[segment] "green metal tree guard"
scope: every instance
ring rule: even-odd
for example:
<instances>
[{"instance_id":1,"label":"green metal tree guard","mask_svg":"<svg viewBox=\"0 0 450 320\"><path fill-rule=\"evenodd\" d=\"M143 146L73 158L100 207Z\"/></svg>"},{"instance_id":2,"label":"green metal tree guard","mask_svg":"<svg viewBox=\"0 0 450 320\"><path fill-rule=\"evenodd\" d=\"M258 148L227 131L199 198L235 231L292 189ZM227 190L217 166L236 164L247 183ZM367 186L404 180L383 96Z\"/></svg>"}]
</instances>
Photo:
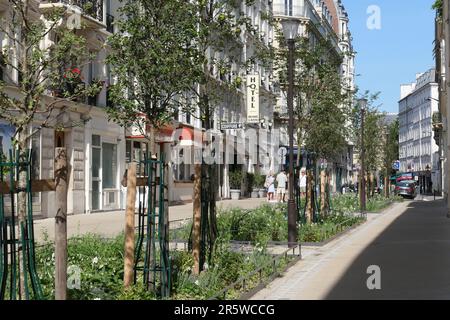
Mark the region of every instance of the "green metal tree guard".
<instances>
[{"instance_id":1,"label":"green metal tree guard","mask_svg":"<svg viewBox=\"0 0 450 320\"><path fill-rule=\"evenodd\" d=\"M215 203L216 195L216 165L207 164L202 165L201 194L201 217L200 256L199 258L200 270L202 270L206 261L211 262L213 251L214 242L216 237L215 223L216 201Z\"/></svg>"},{"instance_id":2,"label":"green metal tree guard","mask_svg":"<svg viewBox=\"0 0 450 320\"><path fill-rule=\"evenodd\" d=\"M143 279L144 285L162 298L166 298L170 296L171 281L171 265L169 251L168 212L165 212L164 200L165 188L164 182L165 170L165 166L164 155L161 156L159 161L146 154L145 159L139 162L139 167L144 168L143 172L147 179L147 186L139 189L138 196L143 200L139 202L138 227L138 233L135 260L135 283L137 279L138 270L143 270ZM143 259L143 264L141 267L142 257Z\"/></svg>"},{"instance_id":3,"label":"green metal tree guard","mask_svg":"<svg viewBox=\"0 0 450 320\"><path fill-rule=\"evenodd\" d=\"M306 214L305 210L306 208L306 202L304 207L302 209L301 196L301 195L299 183L299 179L301 172L301 167L297 167L293 170L295 170L294 179L294 186L295 194L296 204L298 215L298 222L304 224L306 223Z\"/></svg>"},{"instance_id":4,"label":"green metal tree guard","mask_svg":"<svg viewBox=\"0 0 450 320\"><path fill-rule=\"evenodd\" d=\"M13 155L13 151L9 151L9 161L5 161L7 158L1 153L0 172L0 181L9 183L10 188L9 193L9 205L7 206L7 202L4 194L0 194L0 300L15 300L19 298L20 275L20 271L19 261L21 261L24 272L24 290L22 298L28 299L43 299L43 295L35 263L35 247L32 206L31 173L32 164L31 159L32 152L28 149L22 156L18 150ZM25 221L18 223L16 208L16 195L20 192L26 192L26 205L27 211ZM19 173L24 170L26 173L26 186L25 190L20 190L16 187L19 180ZM16 232L16 228L20 228L20 239ZM6 211L4 207L10 207L10 212Z\"/></svg>"}]
</instances>

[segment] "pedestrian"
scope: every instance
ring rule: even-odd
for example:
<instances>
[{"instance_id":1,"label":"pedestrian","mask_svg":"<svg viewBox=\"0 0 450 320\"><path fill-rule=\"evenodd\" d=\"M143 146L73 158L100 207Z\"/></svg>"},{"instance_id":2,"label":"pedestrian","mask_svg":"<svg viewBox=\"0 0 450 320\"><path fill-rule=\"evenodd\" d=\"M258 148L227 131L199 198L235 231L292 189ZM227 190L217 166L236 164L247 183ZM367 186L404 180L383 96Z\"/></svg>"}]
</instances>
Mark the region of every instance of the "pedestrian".
<instances>
[{"instance_id":1,"label":"pedestrian","mask_svg":"<svg viewBox=\"0 0 450 320\"><path fill-rule=\"evenodd\" d=\"M277 194L278 202L284 202L285 200L286 188L287 180L287 176L284 169L277 175L276 182L277 180Z\"/></svg>"},{"instance_id":2,"label":"pedestrian","mask_svg":"<svg viewBox=\"0 0 450 320\"><path fill-rule=\"evenodd\" d=\"M299 184L301 197L306 197L306 191L307 183L306 170L304 169L301 170L301 175L299 180Z\"/></svg>"},{"instance_id":3,"label":"pedestrian","mask_svg":"<svg viewBox=\"0 0 450 320\"><path fill-rule=\"evenodd\" d=\"M272 170L266 178L265 185L264 185L267 190L267 199L270 203L271 200L274 200L275 187L274 182L275 184L275 179L273 175L273 174Z\"/></svg>"},{"instance_id":4,"label":"pedestrian","mask_svg":"<svg viewBox=\"0 0 450 320\"><path fill-rule=\"evenodd\" d=\"M288 193L289 187L289 180L290 179L286 178L285 188L285 192L283 196L283 202L286 202L286 194Z\"/></svg>"}]
</instances>

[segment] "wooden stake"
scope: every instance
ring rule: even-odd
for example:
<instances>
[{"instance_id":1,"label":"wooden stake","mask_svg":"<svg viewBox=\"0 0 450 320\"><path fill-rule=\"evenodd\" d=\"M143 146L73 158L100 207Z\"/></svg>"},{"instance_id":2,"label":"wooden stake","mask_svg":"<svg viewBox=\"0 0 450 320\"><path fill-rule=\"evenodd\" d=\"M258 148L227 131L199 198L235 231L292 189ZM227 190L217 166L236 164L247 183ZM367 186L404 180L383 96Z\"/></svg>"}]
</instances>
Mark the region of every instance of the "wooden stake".
<instances>
[{"instance_id":1,"label":"wooden stake","mask_svg":"<svg viewBox=\"0 0 450 320\"><path fill-rule=\"evenodd\" d=\"M322 170L321 173L321 215L324 216L325 216L326 212L325 213L327 205L326 202L327 201L326 192L327 175L326 170Z\"/></svg>"},{"instance_id":2,"label":"wooden stake","mask_svg":"<svg viewBox=\"0 0 450 320\"><path fill-rule=\"evenodd\" d=\"M194 263L193 273L197 276L200 272L200 245L201 211L201 165L196 163L195 167L194 190L193 216L193 224L192 243Z\"/></svg>"},{"instance_id":3,"label":"wooden stake","mask_svg":"<svg viewBox=\"0 0 450 320\"><path fill-rule=\"evenodd\" d=\"M124 287L127 288L134 282L134 263L135 241L135 212L136 190L136 173L137 167L136 163L130 163L128 168L127 177L127 203L125 221L125 239L124 248L125 252L124 259Z\"/></svg>"},{"instance_id":4,"label":"wooden stake","mask_svg":"<svg viewBox=\"0 0 450 320\"><path fill-rule=\"evenodd\" d=\"M313 175L311 170L307 170L307 190L308 188L306 203L306 219L308 224L312 224L313 207L314 203L313 202L314 182Z\"/></svg>"},{"instance_id":5,"label":"wooden stake","mask_svg":"<svg viewBox=\"0 0 450 320\"><path fill-rule=\"evenodd\" d=\"M56 206L57 212L55 218L55 300L67 300L67 170L67 163L66 148L55 148L55 173L56 195Z\"/></svg>"},{"instance_id":6,"label":"wooden stake","mask_svg":"<svg viewBox=\"0 0 450 320\"><path fill-rule=\"evenodd\" d=\"M384 185L385 193L385 197L388 198L389 198L390 194L390 180L389 176L386 175L385 180L385 187Z\"/></svg>"}]
</instances>

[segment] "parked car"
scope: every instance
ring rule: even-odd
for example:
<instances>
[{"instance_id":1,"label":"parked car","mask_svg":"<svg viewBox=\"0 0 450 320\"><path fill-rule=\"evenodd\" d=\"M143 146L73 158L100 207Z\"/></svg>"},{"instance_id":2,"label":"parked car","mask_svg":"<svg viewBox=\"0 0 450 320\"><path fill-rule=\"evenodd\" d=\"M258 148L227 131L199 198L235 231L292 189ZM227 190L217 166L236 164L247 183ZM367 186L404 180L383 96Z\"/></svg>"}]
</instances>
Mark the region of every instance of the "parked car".
<instances>
[{"instance_id":1,"label":"parked car","mask_svg":"<svg viewBox=\"0 0 450 320\"><path fill-rule=\"evenodd\" d=\"M395 190L396 195L403 196L401 197L413 199L416 197L417 193L417 187L415 181L401 181L397 183Z\"/></svg>"}]
</instances>

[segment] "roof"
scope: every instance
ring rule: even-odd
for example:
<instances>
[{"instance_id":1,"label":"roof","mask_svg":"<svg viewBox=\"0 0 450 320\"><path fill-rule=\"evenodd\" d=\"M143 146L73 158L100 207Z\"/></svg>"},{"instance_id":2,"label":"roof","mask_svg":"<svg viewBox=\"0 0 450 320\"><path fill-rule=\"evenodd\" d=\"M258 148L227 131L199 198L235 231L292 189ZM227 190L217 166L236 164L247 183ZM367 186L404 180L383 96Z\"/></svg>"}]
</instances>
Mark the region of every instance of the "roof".
<instances>
[{"instance_id":1,"label":"roof","mask_svg":"<svg viewBox=\"0 0 450 320\"><path fill-rule=\"evenodd\" d=\"M394 113L387 113L383 115L383 117L382 121L384 125L388 126L395 122L398 118L398 114Z\"/></svg>"}]
</instances>

